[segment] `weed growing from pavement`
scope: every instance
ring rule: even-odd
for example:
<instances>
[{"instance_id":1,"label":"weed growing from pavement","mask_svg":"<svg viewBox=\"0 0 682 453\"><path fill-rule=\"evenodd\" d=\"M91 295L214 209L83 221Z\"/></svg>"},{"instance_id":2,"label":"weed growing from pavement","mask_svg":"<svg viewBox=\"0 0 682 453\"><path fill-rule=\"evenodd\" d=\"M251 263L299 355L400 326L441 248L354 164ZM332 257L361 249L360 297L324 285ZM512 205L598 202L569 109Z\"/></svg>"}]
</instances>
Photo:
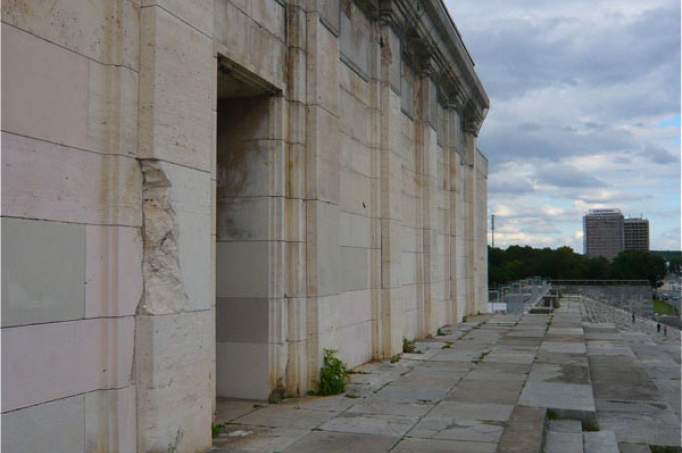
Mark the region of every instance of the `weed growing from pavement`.
<instances>
[{"instance_id":1,"label":"weed growing from pavement","mask_svg":"<svg viewBox=\"0 0 682 453\"><path fill-rule=\"evenodd\" d=\"M349 379L348 372L344 363L336 356L336 350L324 349L323 365L320 371L319 395L336 395L344 392L347 383Z\"/></svg>"},{"instance_id":2,"label":"weed growing from pavement","mask_svg":"<svg viewBox=\"0 0 682 453\"><path fill-rule=\"evenodd\" d=\"M403 348L403 353L413 353L416 351L416 347L415 340L410 341L405 338L403 338L403 345L402 350Z\"/></svg>"}]
</instances>

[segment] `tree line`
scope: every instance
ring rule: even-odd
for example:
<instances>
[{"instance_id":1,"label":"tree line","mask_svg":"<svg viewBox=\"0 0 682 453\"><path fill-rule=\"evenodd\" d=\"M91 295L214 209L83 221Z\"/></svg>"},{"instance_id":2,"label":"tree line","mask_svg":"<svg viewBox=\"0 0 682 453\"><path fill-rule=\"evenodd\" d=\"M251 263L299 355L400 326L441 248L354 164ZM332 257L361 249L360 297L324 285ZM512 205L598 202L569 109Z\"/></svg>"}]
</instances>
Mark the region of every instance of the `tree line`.
<instances>
[{"instance_id":1,"label":"tree line","mask_svg":"<svg viewBox=\"0 0 682 453\"><path fill-rule=\"evenodd\" d=\"M489 279L489 286L493 288L513 281L535 276L551 279L579 279L602 280L611 279L648 280L653 287L658 287L667 272L665 259L661 257L648 252L628 251L622 252L611 261L605 258L597 257L592 258L574 252L572 248L568 247L535 249L529 246L515 246L509 246L506 250L488 247Z\"/></svg>"}]
</instances>

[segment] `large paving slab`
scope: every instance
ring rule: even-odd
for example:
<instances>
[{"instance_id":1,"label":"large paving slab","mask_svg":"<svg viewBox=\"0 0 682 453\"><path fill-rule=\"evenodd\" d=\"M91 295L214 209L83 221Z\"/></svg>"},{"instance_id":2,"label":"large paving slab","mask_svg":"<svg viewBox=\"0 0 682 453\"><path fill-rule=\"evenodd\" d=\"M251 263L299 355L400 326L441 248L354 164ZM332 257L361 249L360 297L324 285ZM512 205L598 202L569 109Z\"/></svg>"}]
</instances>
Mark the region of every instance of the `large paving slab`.
<instances>
[{"instance_id":1,"label":"large paving slab","mask_svg":"<svg viewBox=\"0 0 682 453\"><path fill-rule=\"evenodd\" d=\"M524 383L519 380L484 380L473 378L467 378L459 383L447 396L448 400L472 402L479 402L505 404L515 405L517 401Z\"/></svg>"},{"instance_id":2,"label":"large paving slab","mask_svg":"<svg viewBox=\"0 0 682 453\"><path fill-rule=\"evenodd\" d=\"M506 427L498 447L497 453L541 453L543 442L543 432L546 416L546 409L542 408L522 406L515 406L515 407L509 422Z\"/></svg>"},{"instance_id":3,"label":"large paving slab","mask_svg":"<svg viewBox=\"0 0 682 453\"><path fill-rule=\"evenodd\" d=\"M542 407L559 411L572 411L578 413L595 413L595 405L591 386L584 384L569 384L561 382L546 382L530 380L527 381L519 400L519 404L535 407Z\"/></svg>"},{"instance_id":4,"label":"large paving slab","mask_svg":"<svg viewBox=\"0 0 682 453\"><path fill-rule=\"evenodd\" d=\"M610 431L601 431L597 432L586 432L583 434L584 438L584 449L585 453L620 453L619 450L616 435Z\"/></svg>"},{"instance_id":5,"label":"large paving slab","mask_svg":"<svg viewBox=\"0 0 682 453\"><path fill-rule=\"evenodd\" d=\"M285 453L317 453L321 452L330 453L362 452L371 453L380 453L388 451L400 438L386 436L350 433L313 431L297 441L284 450Z\"/></svg>"},{"instance_id":6,"label":"large paving slab","mask_svg":"<svg viewBox=\"0 0 682 453\"><path fill-rule=\"evenodd\" d=\"M547 434L545 444L545 453L583 453L583 437L582 433L573 433L550 431Z\"/></svg>"},{"instance_id":7,"label":"large paving slab","mask_svg":"<svg viewBox=\"0 0 682 453\"><path fill-rule=\"evenodd\" d=\"M398 445L390 451L393 453L495 453L497 447L496 443L451 440L408 438L400 441Z\"/></svg>"},{"instance_id":8,"label":"large paving slab","mask_svg":"<svg viewBox=\"0 0 682 453\"><path fill-rule=\"evenodd\" d=\"M592 321L579 303L568 301L553 313L484 317L475 321L441 329L442 335L416 342L421 353L404 354L398 362L371 362L356 368L344 396L289 398L275 405L246 401L218 401L216 423L225 423L225 431L215 440L216 452L390 452L542 453L558 453L610 453L621 444L621 452L637 453L650 445L680 445L679 346L639 331L626 331L627 325ZM595 417L600 431L583 433L581 423L593 424Z\"/></svg>"},{"instance_id":9,"label":"large paving slab","mask_svg":"<svg viewBox=\"0 0 682 453\"><path fill-rule=\"evenodd\" d=\"M308 434L309 430L303 429L277 428L247 425L229 424L226 428L224 432L214 439L214 446L219 448L221 452L269 452L280 451Z\"/></svg>"},{"instance_id":10,"label":"large paving slab","mask_svg":"<svg viewBox=\"0 0 682 453\"><path fill-rule=\"evenodd\" d=\"M389 414L365 414L354 412L346 412L328 421L319 427L320 430L353 433L371 434L401 437L420 420L418 416L412 416Z\"/></svg>"}]
</instances>

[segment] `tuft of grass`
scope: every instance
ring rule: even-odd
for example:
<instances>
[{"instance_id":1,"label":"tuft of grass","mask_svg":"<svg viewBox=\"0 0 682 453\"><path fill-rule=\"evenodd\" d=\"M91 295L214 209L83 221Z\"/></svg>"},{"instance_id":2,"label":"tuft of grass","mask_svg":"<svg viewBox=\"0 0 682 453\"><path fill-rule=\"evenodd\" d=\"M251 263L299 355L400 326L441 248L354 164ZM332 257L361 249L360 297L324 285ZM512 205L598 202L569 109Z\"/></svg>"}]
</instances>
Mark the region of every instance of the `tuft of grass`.
<instances>
[{"instance_id":1,"label":"tuft of grass","mask_svg":"<svg viewBox=\"0 0 682 453\"><path fill-rule=\"evenodd\" d=\"M319 395L336 395L344 392L349 376L345 365L336 355L336 350L324 349L323 365L320 370Z\"/></svg>"},{"instance_id":2,"label":"tuft of grass","mask_svg":"<svg viewBox=\"0 0 682 453\"><path fill-rule=\"evenodd\" d=\"M441 328L440 327L437 331L436 335L439 336L444 336L448 334Z\"/></svg>"},{"instance_id":3,"label":"tuft of grass","mask_svg":"<svg viewBox=\"0 0 682 453\"><path fill-rule=\"evenodd\" d=\"M443 349L450 349L454 343L452 341L448 341L440 348Z\"/></svg>"},{"instance_id":4,"label":"tuft of grass","mask_svg":"<svg viewBox=\"0 0 682 453\"><path fill-rule=\"evenodd\" d=\"M403 353L414 353L416 350L416 345L414 340L410 341L411 340L407 340L404 336L403 341L403 345L402 350L403 348Z\"/></svg>"},{"instance_id":5,"label":"tuft of grass","mask_svg":"<svg viewBox=\"0 0 682 453\"><path fill-rule=\"evenodd\" d=\"M658 314L676 316L677 314L677 308L663 301L659 300L653 300L653 309L654 313Z\"/></svg>"},{"instance_id":6,"label":"tuft of grass","mask_svg":"<svg viewBox=\"0 0 682 453\"><path fill-rule=\"evenodd\" d=\"M212 436L213 438L218 437L221 433L225 431L225 424L212 424Z\"/></svg>"},{"instance_id":7,"label":"tuft of grass","mask_svg":"<svg viewBox=\"0 0 682 453\"><path fill-rule=\"evenodd\" d=\"M390 363L396 363L400 361L400 355L398 354L394 354L390 359Z\"/></svg>"}]
</instances>

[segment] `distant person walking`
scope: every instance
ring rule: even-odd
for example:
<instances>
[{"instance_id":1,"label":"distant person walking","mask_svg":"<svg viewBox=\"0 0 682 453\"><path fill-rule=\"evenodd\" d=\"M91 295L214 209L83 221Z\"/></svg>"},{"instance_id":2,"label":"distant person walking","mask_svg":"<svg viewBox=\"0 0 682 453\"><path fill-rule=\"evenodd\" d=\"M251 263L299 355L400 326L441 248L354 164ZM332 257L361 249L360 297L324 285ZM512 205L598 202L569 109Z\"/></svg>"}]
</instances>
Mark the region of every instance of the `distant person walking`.
<instances>
[{"instance_id":1,"label":"distant person walking","mask_svg":"<svg viewBox=\"0 0 682 453\"><path fill-rule=\"evenodd\" d=\"M661 329L661 327L660 323L657 322L657 333L660 333Z\"/></svg>"},{"instance_id":2,"label":"distant person walking","mask_svg":"<svg viewBox=\"0 0 682 453\"><path fill-rule=\"evenodd\" d=\"M635 314L633 311L632 316L632 324L636 323L635 322Z\"/></svg>"}]
</instances>

